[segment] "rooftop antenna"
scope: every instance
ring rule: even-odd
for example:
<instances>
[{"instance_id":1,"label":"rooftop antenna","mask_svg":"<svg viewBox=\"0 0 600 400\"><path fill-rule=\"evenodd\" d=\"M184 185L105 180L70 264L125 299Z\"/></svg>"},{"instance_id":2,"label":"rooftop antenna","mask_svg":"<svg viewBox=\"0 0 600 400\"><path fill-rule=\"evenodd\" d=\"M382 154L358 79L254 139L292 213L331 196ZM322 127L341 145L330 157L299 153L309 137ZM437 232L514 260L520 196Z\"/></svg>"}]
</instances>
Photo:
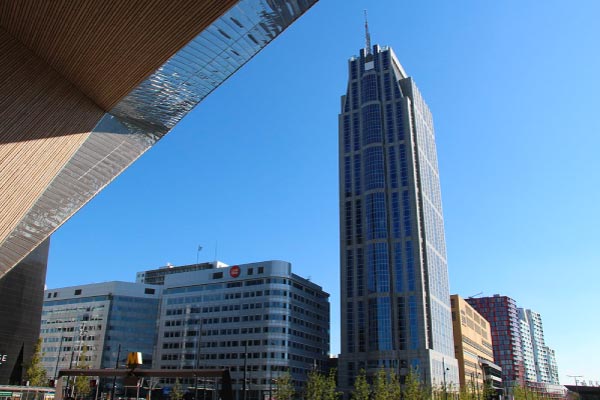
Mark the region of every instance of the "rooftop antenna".
<instances>
[{"instance_id":1,"label":"rooftop antenna","mask_svg":"<svg viewBox=\"0 0 600 400\"><path fill-rule=\"evenodd\" d=\"M367 11L365 8L364 12L365 22L365 26L366 52L367 54L371 54L371 42L370 35L368 27L368 24Z\"/></svg>"}]
</instances>

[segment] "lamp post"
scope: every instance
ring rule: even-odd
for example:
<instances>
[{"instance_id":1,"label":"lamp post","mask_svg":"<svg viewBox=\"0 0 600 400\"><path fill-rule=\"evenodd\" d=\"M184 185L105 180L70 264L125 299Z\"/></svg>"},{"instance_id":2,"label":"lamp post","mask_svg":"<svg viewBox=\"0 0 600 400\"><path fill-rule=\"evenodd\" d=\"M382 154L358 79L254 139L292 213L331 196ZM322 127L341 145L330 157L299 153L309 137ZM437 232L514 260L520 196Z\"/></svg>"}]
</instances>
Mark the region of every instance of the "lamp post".
<instances>
[{"instance_id":1,"label":"lamp post","mask_svg":"<svg viewBox=\"0 0 600 400\"><path fill-rule=\"evenodd\" d=\"M444 400L447 400L448 396L447 397L447 392L446 375L446 371L449 371L449 368L446 368L445 364L445 360L446 359L442 358L443 370L443 375L444 393Z\"/></svg>"},{"instance_id":2,"label":"lamp post","mask_svg":"<svg viewBox=\"0 0 600 400\"><path fill-rule=\"evenodd\" d=\"M64 340L64 336L61 336L60 341L58 354L56 363L54 377L54 381L56 382L58 375L58 368L61 354L62 350L63 340Z\"/></svg>"}]
</instances>

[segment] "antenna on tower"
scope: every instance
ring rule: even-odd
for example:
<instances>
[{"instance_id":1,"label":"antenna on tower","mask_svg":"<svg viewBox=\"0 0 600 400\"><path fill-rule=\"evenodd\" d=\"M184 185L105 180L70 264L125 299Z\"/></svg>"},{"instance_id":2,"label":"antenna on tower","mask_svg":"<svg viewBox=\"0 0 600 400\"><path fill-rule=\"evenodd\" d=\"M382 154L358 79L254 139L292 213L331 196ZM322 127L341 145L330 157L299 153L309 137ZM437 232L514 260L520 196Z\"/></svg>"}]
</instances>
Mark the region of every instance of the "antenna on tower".
<instances>
[{"instance_id":1,"label":"antenna on tower","mask_svg":"<svg viewBox=\"0 0 600 400\"><path fill-rule=\"evenodd\" d=\"M367 9L364 10L365 24L365 28L366 48L366 52L367 54L371 54L371 42L370 35L368 27Z\"/></svg>"}]
</instances>

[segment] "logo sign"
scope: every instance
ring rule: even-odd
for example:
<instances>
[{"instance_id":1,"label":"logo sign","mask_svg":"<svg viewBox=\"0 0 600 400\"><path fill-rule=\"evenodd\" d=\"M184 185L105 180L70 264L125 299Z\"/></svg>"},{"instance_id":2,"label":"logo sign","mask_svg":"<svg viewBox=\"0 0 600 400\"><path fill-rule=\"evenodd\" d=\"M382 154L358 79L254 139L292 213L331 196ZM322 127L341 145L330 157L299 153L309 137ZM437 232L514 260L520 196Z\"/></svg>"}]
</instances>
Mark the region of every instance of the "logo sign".
<instances>
[{"instance_id":1,"label":"logo sign","mask_svg":"<svg viewBox=\"0 0 600 400\"><path fill-rule=\"evenodd\" d=\"M142 353L140 352L130 352L127 357L127 361L126 363L128 367L132 368L136 366L141 365L143 364L142 359Z\"/></svg>"},{"instance_id":2,"label":"logo sign","mask_svg":"<svg viewBox=\"0 0 600 400\"><path fill-rule=\"evenodd\" d=\"M1 354L0 352L0 365L4 364L3 363L7 362L8 356L5 354Z\"/></svg>"},{"instance_id":3,"label":"logo sign","mask_svg":"<svg viewBox=\"0 0 600 400\"><path fill-rule=\"evenodd\" d=\"M239 266L236 265L231 267L229 272L231 277L236 278L240 275L240 270Z\"/></svg>"}]
</instances>

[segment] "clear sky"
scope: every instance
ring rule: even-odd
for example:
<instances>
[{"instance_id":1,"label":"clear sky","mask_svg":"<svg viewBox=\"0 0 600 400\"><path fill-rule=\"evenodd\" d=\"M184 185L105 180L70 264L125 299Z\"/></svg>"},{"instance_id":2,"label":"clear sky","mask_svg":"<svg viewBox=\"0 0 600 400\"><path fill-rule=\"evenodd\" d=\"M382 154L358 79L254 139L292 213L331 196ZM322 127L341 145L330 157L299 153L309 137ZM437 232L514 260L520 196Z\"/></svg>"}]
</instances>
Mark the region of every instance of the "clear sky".
<instances>
[{"instance_id":1,"label":"clear sky","mask_svg":"<svg viewBox=\"0 0 600 400\"><path fill-rule=\"evenodd\" d=\"M112 280L134 281L136 272L170 264L179 265L217 259L229 264L275 259L291 261L295 272L309 277L332 295L332 353L339 353L339 287L337 123L341 95L345 92L347 60L364 46L363 10L368 8L372 42L392 46L408 74L415 79L434 116L444 209L451 292L462 296L503 294L542 314L547 345L556 350L561 383L574 384L566 375L584 375L584 380L600 380L600 267L600 158L597 153L600 146L600 46L600 1L526 0L398 1L323 0L195 109L177 127L53 235L47 280L48 288Z\"/></svg>"}]
</instances>

